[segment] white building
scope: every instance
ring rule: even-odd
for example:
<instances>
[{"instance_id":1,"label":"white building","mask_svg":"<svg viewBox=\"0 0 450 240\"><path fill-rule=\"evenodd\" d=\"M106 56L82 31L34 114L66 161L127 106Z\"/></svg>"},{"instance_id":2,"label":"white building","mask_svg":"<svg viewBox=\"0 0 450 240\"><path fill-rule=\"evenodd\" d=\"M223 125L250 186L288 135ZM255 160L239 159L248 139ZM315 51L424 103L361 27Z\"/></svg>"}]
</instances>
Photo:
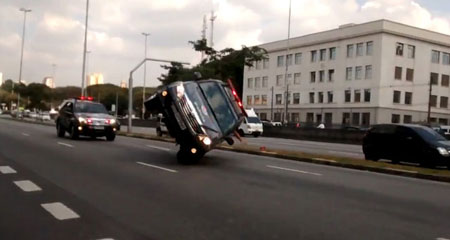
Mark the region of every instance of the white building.
<instances>
[{"instance_id":1,"label":"white building","mask_svg":"<svg viewBox=\"0 0 450 240\"><path fill-rule=\"evenodd\" d=\"M89 75L88 74L87 85L88 86L104 84L104 81L103 74L99 73L94 73Z\"/></svg>"},{"instance_id":2,"label":"white building","mask_svg":"<svg viewBox=\"0 0 450 240\"><path fill-rule=\"evenodd\" d=\"M336 29L290 39L290 49L287 56L287 41L283 40L260 45L268 51L268 59L261 62L256 62L252 68L245 68L244 75L243 101L246 108L254 108L261 118L279 121L284 119L284 95L286 90L285 79L286 63L288 64L287 79L289 90L288 119L292 122L309 122L313 123L324 122L327 126L345 124L365 126L380 123L404 123L426 121L429 101L431 99L431 121L449 125L450 116L449 101L450 90L449 86L450 64L450 36L386 20L379 20L362 24L347 24ZM429 97L429 82L433 82L431 98Z\"/></svg>"},{"instance_id":3,"label":"white building","mask_svg":"<svg viewBox=\"0 0 450 240\"><path fill-rule=\"evenodd\" d=\"M0 72L0 87L3 83L3 74L4 73Z\"/></svg>"},{"instance_id":4,"label":"white building","mask_svg":"<svg viewBox=\"0 0 450 240\"><path fill-rule=\"evenodd\" d=\"M50 88L55 88L55 85L53 77L45 77L43 80L43 84Z\"/></svg>"}]
</instances>

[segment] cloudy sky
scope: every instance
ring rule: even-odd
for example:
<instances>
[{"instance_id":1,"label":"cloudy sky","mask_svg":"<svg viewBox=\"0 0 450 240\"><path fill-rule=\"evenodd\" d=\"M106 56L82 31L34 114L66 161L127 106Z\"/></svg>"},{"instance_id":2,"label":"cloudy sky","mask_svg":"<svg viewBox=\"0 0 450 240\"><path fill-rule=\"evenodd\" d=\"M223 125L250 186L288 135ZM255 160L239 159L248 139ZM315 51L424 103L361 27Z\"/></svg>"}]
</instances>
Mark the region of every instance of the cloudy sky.
<instances>
[{"instance_id":1,"label":"cloudy sky","mask_svg":"<svg viewBox=\"0 0 450 240\"><path fill-rule=\"evenodd\" d=\"M105 82L119 85L122 80L127 80L129 71L144 57L144 38L140 33L145 32L151 33L148 43L148 57L184 61L196 65L201 56L193 50L187 41L200 39L203 17L214 9L217 16L214 28L214 42L216 50L228 47L238 48L243 45L250 46L286 38L289 0L103 0L90 0L88 39L89 60L88 67L89 72L104 73ZM19 11L20 7L31 8L32 12L27 15L27 28L24 54L23 79L29 82L41 82L44 77L52 75L52 64L56 64L56 86L81 85L81 77L85 10L86 0L0 0L0 72L3 72L3 79L18 79L23 18L23 13ZM291 27L292 37L335 28L339 25L352 22L359 23L384 18L444 33L450 35L450 0L292 0L292 22ZM154 86L158 85L157 77L163 72L159 63L152 62L147 65L147 85ZM142 70L135 73L136 85L142 85L143 80Z\"/></svg>"}]
</instances>

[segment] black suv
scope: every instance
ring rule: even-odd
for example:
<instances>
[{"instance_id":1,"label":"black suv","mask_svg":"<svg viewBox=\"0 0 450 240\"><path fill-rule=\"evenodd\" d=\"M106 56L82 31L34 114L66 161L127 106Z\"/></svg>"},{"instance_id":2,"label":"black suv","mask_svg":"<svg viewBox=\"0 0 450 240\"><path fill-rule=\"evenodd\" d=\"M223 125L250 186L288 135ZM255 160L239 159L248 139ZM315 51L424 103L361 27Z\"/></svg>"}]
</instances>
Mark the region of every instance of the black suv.
<instances>
[{"instance_id":1,"label":"black suv","mask_svg":"<svg viewBox=\"0 0 450 240\"><path fill-rule=\"evenodd\" d=\"M108 141L114 141L116 135L116 131L120 129L120 126L117 120L107 112L106 108L101 103L93 102L91 97L80 97L66 100L59 106L59 114L55 121L56 123L57 133L58 137L63 137L67 131L72 139L78 139L79 135L94 137L92 138L105 136Z\"/></svg>"},{"instance_id":2,"label":"black suv","mask_svg":"<svg viewBox=\"0 0 450 240\"><path fill-rule=\"evenodd\" d=\"M450 168L450 142L441 135L431 128L425 126L409 124L400 125L394 124L383 124L379 125L375 125L368 130L363 140L363 151L367 160L388 159L395 163L402 161L419 163L421 166L433 167L437 165L444 165Z\"/></svg>"},{"instance_id":3,"label":"black suv","mask_svg":"<svg viewBox=\"0 0 450 240\"><path fill-rule=\"evenodd\" d=\"M237 129L246 116L239 98L230 81L227 84L219 80L214 80L210 79L208 80L181 82L175 82L161 88L144 103L147 111L154 113L162 113L164 117L163 120L170 135L175 138L180 147L177 157L180 163L194 163L203 157L203 155L225 140L230 145L234 143L231 135L235 134L239 137Z\"/></svg>"}]
</instances>

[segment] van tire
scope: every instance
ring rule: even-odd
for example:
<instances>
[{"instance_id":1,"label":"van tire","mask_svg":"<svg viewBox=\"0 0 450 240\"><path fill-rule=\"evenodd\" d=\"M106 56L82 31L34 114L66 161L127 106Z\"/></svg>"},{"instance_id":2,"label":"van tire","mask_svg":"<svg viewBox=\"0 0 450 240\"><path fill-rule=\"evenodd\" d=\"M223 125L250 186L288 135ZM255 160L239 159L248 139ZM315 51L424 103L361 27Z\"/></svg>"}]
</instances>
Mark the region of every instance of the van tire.
<instances>
[{"instance_id":1,"label":"van tire","mask_svg":"<svg viewBox=\"0 0 450 240\"><path fill-rule=\"evenodd\" d=\"M65 134L65 131L62 125L58 122L57 125L57 136L61 138L64 138Z\"/></svg>"},{"instance_id":2,"label":"van tire","mask_svg":"<svg viewBox=\"0 0 450 240\"><path fill-rule=\"evenodd\" d=\"M240 136L244 137L245 135L244 131L241 129L239 129L238 132Z\"/></svg>"}]
</instances>

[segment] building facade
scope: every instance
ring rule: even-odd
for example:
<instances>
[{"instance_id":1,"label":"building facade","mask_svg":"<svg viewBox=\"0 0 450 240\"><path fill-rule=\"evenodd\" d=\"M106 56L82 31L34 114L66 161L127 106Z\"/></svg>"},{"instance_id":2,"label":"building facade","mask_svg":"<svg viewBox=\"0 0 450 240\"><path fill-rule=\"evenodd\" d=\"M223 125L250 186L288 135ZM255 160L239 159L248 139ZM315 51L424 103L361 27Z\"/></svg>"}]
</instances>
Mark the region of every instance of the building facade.
<instances>
[{"instance_id":1,"label":"building facade","mask_svg":"<svg viewBox=\"0 0 450 240\"><path fill-rule=\"evenodd\" d=\"M94 74L89 74L87 78L87 84L85 85L90 86L104 84L104 81L103 74L99 73L92 73Z\"/></svg>"},{"instance_id":2,"label":"building facade","mask_svg":"<svg viewBox=\"0 0 450 240\"><path fill-rule=\"evenodd\" d=\"M54 78L52 77L45 77L43 80L43 84L50 88L55 88Z\"/></svg>"},{"instance_id":3,"label":"building facade","mask_svg":"<svg viewBox=\"0 0 450 240\"><path fill-rule=\"evenodd\" d=\"M401 123L424 122L428 120L428 106L431 105L431 121L446 125L450 123L449 97L450 93L449 81L450 69L450 36L386 20L380 20L361 24L347 24L336 29L290 39L290 48L287 52L287 40L268 43L258 46L268 50L268 59L256 62L252 68L245 67L244 74L243 102L246 108L254 108L261 118L279 121L284 120L285 95L288 88L288 121L315 124L322 122L328 127L344 125L367 126L380 123Z\"/></svg>"}]
</instances>

